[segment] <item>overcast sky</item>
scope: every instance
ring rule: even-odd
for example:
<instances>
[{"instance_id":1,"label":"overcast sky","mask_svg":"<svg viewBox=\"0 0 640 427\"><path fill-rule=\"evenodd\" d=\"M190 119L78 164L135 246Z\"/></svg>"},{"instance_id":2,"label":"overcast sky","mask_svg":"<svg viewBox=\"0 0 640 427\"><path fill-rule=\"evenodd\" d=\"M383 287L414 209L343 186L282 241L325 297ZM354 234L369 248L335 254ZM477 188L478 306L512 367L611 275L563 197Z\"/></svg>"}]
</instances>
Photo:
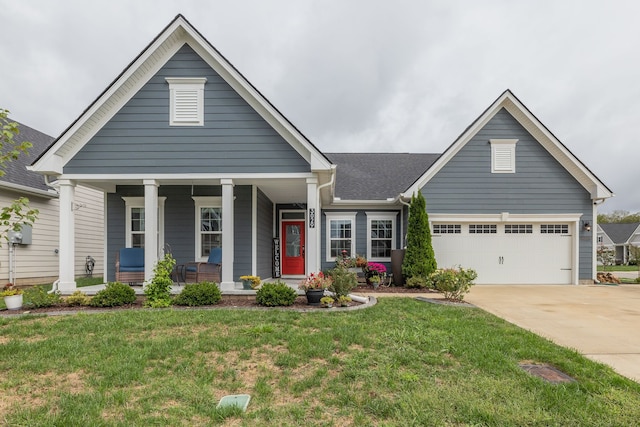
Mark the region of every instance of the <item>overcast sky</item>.
<instances>
[{"instance_id":1,"label":"overcast sky","mask_svg":"<svg viewBox=\"0 0 640 427\"><path fill-rule=\"evenodd\" d=\"M600 207L600 213L620 209L640 212L640 140L637 127L640 121L640 5L639 1L547 0L430 1L426 0L253 0L179 0L77 0L0 0L0 106L10 110L12 119L57 137L112 81L178 13L182 14L250 81L322 151L387 152L441 152L508 87L581 161L617 195Z\"/></svg>"}]
</instances>

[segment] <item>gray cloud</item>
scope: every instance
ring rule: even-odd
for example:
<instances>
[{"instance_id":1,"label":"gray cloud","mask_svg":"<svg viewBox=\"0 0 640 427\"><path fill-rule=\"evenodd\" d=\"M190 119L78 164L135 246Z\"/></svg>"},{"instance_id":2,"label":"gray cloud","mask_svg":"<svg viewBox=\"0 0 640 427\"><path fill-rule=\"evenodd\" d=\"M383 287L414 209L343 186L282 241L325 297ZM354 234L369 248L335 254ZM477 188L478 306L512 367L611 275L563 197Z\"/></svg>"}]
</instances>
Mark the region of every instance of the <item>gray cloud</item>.
<instances>
[{"instance_id":1,"label":"gray cloud","mask_svg":"<svg viewBox=\"0 0 640 427\"><path fill-rule=\"evenodd\" d=\"M55 136L68 126L177 13L181 13L269 99L323 151L441 152L505 89L510 87L532 112L576 155L618 195L601 206L602 212L617 209L640 211L640 192L634 182L640 149L636 140L635 125L640 114L640 59L640 27L636 23L640 4L630 1L590 2L574 0L564 1L393 1L338 0L202 1L139 0L61 1L32 0L28 2L0 1L1 35L4 53L0 56L0 105L11 110L13 118Z\"/></svg>"}]
</instances>

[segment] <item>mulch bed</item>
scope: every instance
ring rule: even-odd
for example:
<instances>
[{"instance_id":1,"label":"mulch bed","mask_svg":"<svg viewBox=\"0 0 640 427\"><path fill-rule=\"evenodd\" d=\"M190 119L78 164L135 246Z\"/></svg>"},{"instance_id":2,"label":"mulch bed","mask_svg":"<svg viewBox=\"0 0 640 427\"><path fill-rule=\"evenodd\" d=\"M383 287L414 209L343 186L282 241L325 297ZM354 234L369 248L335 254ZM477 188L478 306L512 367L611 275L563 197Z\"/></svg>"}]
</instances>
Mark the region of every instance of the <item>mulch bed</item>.
<instances>
[{"instance_id":1,"label":"mulch bed","mask_svg":"<svg viewBox=\"0 0 640 427\"><path fill-rule=\"evenodd\" d=\"M42 308L25 308L18 310L4 310L0 311L0 315L41 314L51 313L54 314L62 314L68 312L105 312L117 310L134 310L144 308L143 304L146 298L142 296L138 296L135 303L124 306L109 308L103 308L84 306L80 306L72 307L64 305ZM217 305L198 307L196 308L233 308L237 307L248 308L266 308L257 304L254 296L223 295L222 299ZM370 293L374 293L378 294L383 293L394 294L431 293L438 294L434 291L425 289L413 289L401 287L385 287L381 286L375 289L371 286L361 285L352 290L352 293L365 296ZM324 310L327 308L308 305L305 296L299 296L292 306L284 307L278 307L279 309L304 311L311 310ZM349 303L350 307L362 305L360 303L353 301ZM171 306L175 309L184 309L189 307Z\"/></svg>"}]
</instances>

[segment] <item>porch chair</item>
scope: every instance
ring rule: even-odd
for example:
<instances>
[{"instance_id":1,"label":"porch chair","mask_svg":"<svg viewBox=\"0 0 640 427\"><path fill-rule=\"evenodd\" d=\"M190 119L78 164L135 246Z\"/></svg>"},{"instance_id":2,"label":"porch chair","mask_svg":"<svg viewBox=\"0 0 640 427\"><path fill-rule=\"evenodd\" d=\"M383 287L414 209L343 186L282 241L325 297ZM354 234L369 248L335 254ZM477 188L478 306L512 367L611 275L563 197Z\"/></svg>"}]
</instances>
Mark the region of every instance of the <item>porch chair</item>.
<instances>
[{"instance_id":1,"label":"porch chair","mask_svg":"<svg viewBox=\"0 0 640 427\"><path fill-rule=\"evenodd\" d=\"M185 264L184 270L185 276L185 283L196 283L206 281L220 283L221 278L222 248L212 248L209 255L207 262L193 262Z\"/></svg>"},{"instance_id":2,"label":"porch chair","mask_svg":"<svg viewBox=\"0 0 640 427\"><path fill-rule=\"evenodd\" d=\"M143 283L145 278L144 255L144 248L121 248L116 254L116 281L124 283Z\"/></svg>"}]
</instances>

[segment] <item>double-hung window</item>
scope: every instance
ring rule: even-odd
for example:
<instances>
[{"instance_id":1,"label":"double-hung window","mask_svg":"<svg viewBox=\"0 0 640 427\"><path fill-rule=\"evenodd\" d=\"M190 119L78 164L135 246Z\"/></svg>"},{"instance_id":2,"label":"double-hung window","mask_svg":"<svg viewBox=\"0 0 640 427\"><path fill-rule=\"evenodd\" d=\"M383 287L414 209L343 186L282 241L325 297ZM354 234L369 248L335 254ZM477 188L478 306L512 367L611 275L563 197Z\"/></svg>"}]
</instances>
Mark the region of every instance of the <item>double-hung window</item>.
<instances>
[{"instance_id":1,"label":"double-hung window","mask_svg":"<svg viewBox=\"0 0 640 427\"><path fill-rule=\"evenodd\" d=\"M356 213L348 212L325 212L326 220L326 261L335 261L336 257L340 257L344 254L350 257L355 256L355 248L356 241L355 237L356 219Z\"/></svg>"},{"instance_id":2,"label":"double-hung window","mask_svg":"<svg viewBox=\"0 0 640 427\"><path fill-rule=\"evenodd\" d=\"M121 197L125 202L125 210L126 208L125 219L126 228L125 243L126 247L138 247L143 248L145 245L145 206L144 197ZM157 236L158 240L158 248L164 247L164 206L166 197L158 197L158 232Z\"/></svg>"},{"instance_id":3,"label":"double-hung window","mask_svg":"<svg viewBox=\"0 0 640 427\"><path fill-rule=\"evenodd\" d=\"M193 196L195 204L196 246L195 251L197 260L206 261L212 248L222 247L222 218L221 197L205 197Z\"/></svg>"},{"instance_id":4,"label":"double-hung window","mask_svg":"<svg viewBox=\"0 0 640 427\"><path fill-rule=\"evenodd\" d=\"M367 258L373 261L390 261L391 257L391 251L396 248L395 242L396 212L367 212Z\"/></svg>"}]
</instances>

